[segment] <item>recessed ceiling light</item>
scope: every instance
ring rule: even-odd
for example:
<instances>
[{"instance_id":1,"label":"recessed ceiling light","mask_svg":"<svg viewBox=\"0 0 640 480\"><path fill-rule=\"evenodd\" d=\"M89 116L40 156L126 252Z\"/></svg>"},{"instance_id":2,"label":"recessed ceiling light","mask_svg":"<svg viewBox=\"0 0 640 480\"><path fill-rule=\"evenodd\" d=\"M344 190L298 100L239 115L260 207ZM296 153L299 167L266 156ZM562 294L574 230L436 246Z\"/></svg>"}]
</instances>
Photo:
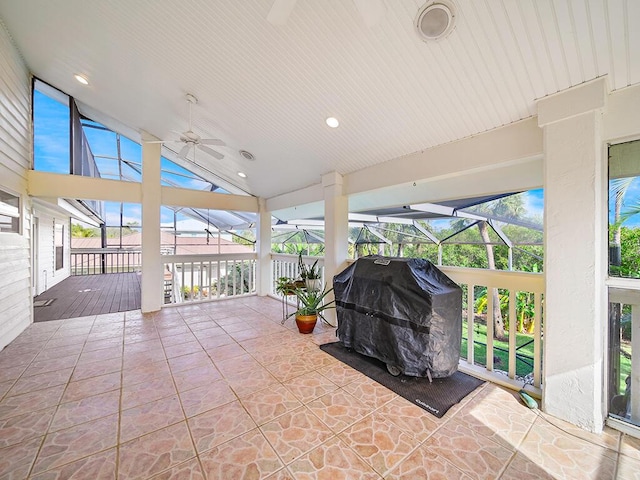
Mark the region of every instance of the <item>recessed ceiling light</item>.
<instances>
[{"instance_id":1,"label":"recessed ceiling light","mask_svg":"<svg viewBox=\"0 0 640 480\"><path fill-rule=\"evenodd\" d=\"M84 76L80 74L75 74L74 77L78 82L84 85L88 85L89 83L88 79Z\"/></svg>"},{"instance_id":2,"label":"recessed ceiling light","mask_svg":"<svg viewBox=\"0 0 640 480\"><path fill-rule=\"evenodd\" d=\"M255 156L251 153L245 150L239 150L239 152L244 159L252 161L255 160Z\"/></svg>"},{"instance_id":3,"label":"recessed ceiling light","mask_svg":"<svg viewBox=\"0 0 640 480\"><path fill-rule=\"evenodd\" d=\"M333 117L328 117L325 121L328 126L332 128L336 128L339 126L339 122L337 118Z\"/></svg>"},{"instance_id":4,"label":"recessed ceiling light","mask_svg":"<svg viewBox=\"0 0 640 480\"><path fill-rule=\"evenodd\" d=\"M247 178L247 175L243 172L238 172L237 175L242 178Z\"/></svg>"}]
</instances>

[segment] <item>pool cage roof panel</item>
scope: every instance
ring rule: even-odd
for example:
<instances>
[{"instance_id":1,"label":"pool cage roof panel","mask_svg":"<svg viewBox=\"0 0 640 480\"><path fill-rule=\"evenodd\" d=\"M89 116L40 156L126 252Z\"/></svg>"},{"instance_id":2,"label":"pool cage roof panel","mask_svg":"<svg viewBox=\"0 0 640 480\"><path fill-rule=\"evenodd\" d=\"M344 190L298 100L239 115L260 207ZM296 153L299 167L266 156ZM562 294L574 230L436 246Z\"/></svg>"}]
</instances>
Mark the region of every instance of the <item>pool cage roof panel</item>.
<instances>
[{"instance_id":1,"label":"pool cage roof panel","mask_svg":"<svg viewBox=\"0 0 640 480\"><path fill-rule=\"evenodd\" d=\"M371 244L418 244L422 243L441 244L485 244L477 225L484 223L490 227L486 229L490 244L513 246L514 245L502 229L508 226L522 227L542 232L542 218L532 217L524 206L527 201L526 197L519 198L515 196L527 195L527 191L446 201L435 204L428 203L359 212L349 214L349 242L356 245ZM322 219L317 218L312 220L301 220L286 222L278 222L274 228L297 227L322 229ZM291 237L290 243L295 243L297 237ZM514 196L513 202L503 200Z\"/></svg>"}]
</instances>

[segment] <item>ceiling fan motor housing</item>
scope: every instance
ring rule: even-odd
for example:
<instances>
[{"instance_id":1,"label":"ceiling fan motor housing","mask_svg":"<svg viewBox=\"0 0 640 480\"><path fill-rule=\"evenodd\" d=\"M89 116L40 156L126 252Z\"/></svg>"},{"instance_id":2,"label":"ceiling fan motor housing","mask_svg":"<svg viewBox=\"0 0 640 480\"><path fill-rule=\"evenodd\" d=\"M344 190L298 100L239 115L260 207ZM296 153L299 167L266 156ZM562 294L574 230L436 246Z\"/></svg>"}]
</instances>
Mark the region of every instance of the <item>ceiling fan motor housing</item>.
<instances>
[{"instance_id":1,"label":"ceiling fan motor housing","mask_svg":"<svg viewBox=\"0 0 640 480\"><path fill-rule=\"evenodd\" d=\"M189 130L185 132L184 131L181 137L181 141L183 141L189 143L198 143L200 139L199 135L198 135L191 130Z\"/></svg>"}]
</instances>

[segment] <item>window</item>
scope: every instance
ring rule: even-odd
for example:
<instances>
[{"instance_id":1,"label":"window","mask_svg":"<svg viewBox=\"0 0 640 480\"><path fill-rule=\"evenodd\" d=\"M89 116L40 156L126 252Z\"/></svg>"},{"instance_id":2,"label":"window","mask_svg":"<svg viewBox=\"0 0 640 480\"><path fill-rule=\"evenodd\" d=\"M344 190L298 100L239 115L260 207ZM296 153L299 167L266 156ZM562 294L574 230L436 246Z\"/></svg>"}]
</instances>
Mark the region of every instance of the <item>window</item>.
<instances>
[{"instance_id":1,"label":"window","mask_svg":"<svg viewBox=\"0 0 640 480\"><path fill-rule=\"evenodd\" d=\"M609 275L615 277L640 278L640 140L611 146L609 150Z\"/></svg>"},{"instance_id":2,"label":"window","mask_svg":"<svg viewBox=\"0 0 640 480\"><path fill-rule=\"evenodd\" d=\"M55 254L55 269L58 270L62 269L64 266L64 225L54 223L54 232Z\"/></svg>"},{"instance_id":3,"label":"window","mask_svg":"<svg viewBox=\"0 0 640 480\"><path fill-rule=\"evenodd\" d=\"M0 190L0 232L7 233L20 233L20 198L7 192Z\"/></svg>"},{"instance_id":4,"label":"window","mask_svg":"<svg viewBox=\"0 0 640 480\"><path fill-rule=\"evenodd\" d=\"M630 423L640 427L640 403L637 396L640 391L640 381L637 371L637 358L640 353L640 336L636 334L640 329L640 282L626 280L622 282L614 278L609 278L609 324L608 387L609 417L618 422ZM609 277L623 277L627 279L640 279L640 140L610 146L609 152Z\"/></svg>"},{"instance_id":5,"label":"window","mask_svg":"<svg viewBox=\"0 0 640 480\"><path fill-rule=\"evenodd\" d=\"M34 161L34 169L48 172L66 174L70 173L70 126L69 97L61 92L39 80L35 80L33 94Z\"/></svg>"}]
</instances>

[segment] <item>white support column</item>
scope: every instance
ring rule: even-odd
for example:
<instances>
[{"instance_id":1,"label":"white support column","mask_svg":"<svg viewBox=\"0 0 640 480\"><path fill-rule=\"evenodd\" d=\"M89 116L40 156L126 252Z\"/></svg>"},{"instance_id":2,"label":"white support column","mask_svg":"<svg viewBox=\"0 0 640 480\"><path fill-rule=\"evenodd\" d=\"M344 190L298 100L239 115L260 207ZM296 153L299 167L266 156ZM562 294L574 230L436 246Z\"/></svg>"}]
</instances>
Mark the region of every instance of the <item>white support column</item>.
<instances>
[{"instance_id":1,"label":"white support column","mask_svg":"<svg viewBox=\"0 0 640 480\"><path fill-rule=\"evenodd\" d=\"M606 194L607 172L605 149L601 137L602 114L606 104L607 88L605 78L594 81L544 99L538 103L538 120L544 132L545 224L545 263L546 289L544 311L543 408L548 413L594 432L601 432L606 414L604 398L605 378L604 366L607 313L605 280L607 269L607 198Z\"/></svg>"},{"instance_id":2,"label":"white support column","mask_svg":"<svg viewBox=\"0 0 640 480\"><path fill-rule=\"evenodd\" d=\"M268 295L271 291L271 214L266 208L266 200L261 198L259 201L259 207L258 222L256 230L257 238L256 250L258 255L256 274L256 286L257 294L261 296Z\"/></svg>"},{"instance_id":3,"label":"white support column","mask_svg":"<svg viewBox=\"0 0 640 480\"><path fill-rule=\"evenodd\" d=\"M332 280L334 276L345 268L348 257L348 197L344 195L343 184L343 178L340 174L333 172L322 177L324 197L325 239L324 276L328 287L332 287ZM335 310L331 309L326 312L325 317L332 325L337 325ZM332 293L330 299L334 298Z\"/></svg>"},{"instance_id":4,"label":"white support column","mask_svg":"<svg viewBox=\"0 0 640 480\"><path fill-rule=\"evenodd\" d=\"M142 312L151 312L160 310L163 304L163 265L161 255L160 219L161 195L161 144L157 143L142 142L142 182L141 186L142 194L142 267L141 290L141 306Z\"/></svg>"}]
</instances>

